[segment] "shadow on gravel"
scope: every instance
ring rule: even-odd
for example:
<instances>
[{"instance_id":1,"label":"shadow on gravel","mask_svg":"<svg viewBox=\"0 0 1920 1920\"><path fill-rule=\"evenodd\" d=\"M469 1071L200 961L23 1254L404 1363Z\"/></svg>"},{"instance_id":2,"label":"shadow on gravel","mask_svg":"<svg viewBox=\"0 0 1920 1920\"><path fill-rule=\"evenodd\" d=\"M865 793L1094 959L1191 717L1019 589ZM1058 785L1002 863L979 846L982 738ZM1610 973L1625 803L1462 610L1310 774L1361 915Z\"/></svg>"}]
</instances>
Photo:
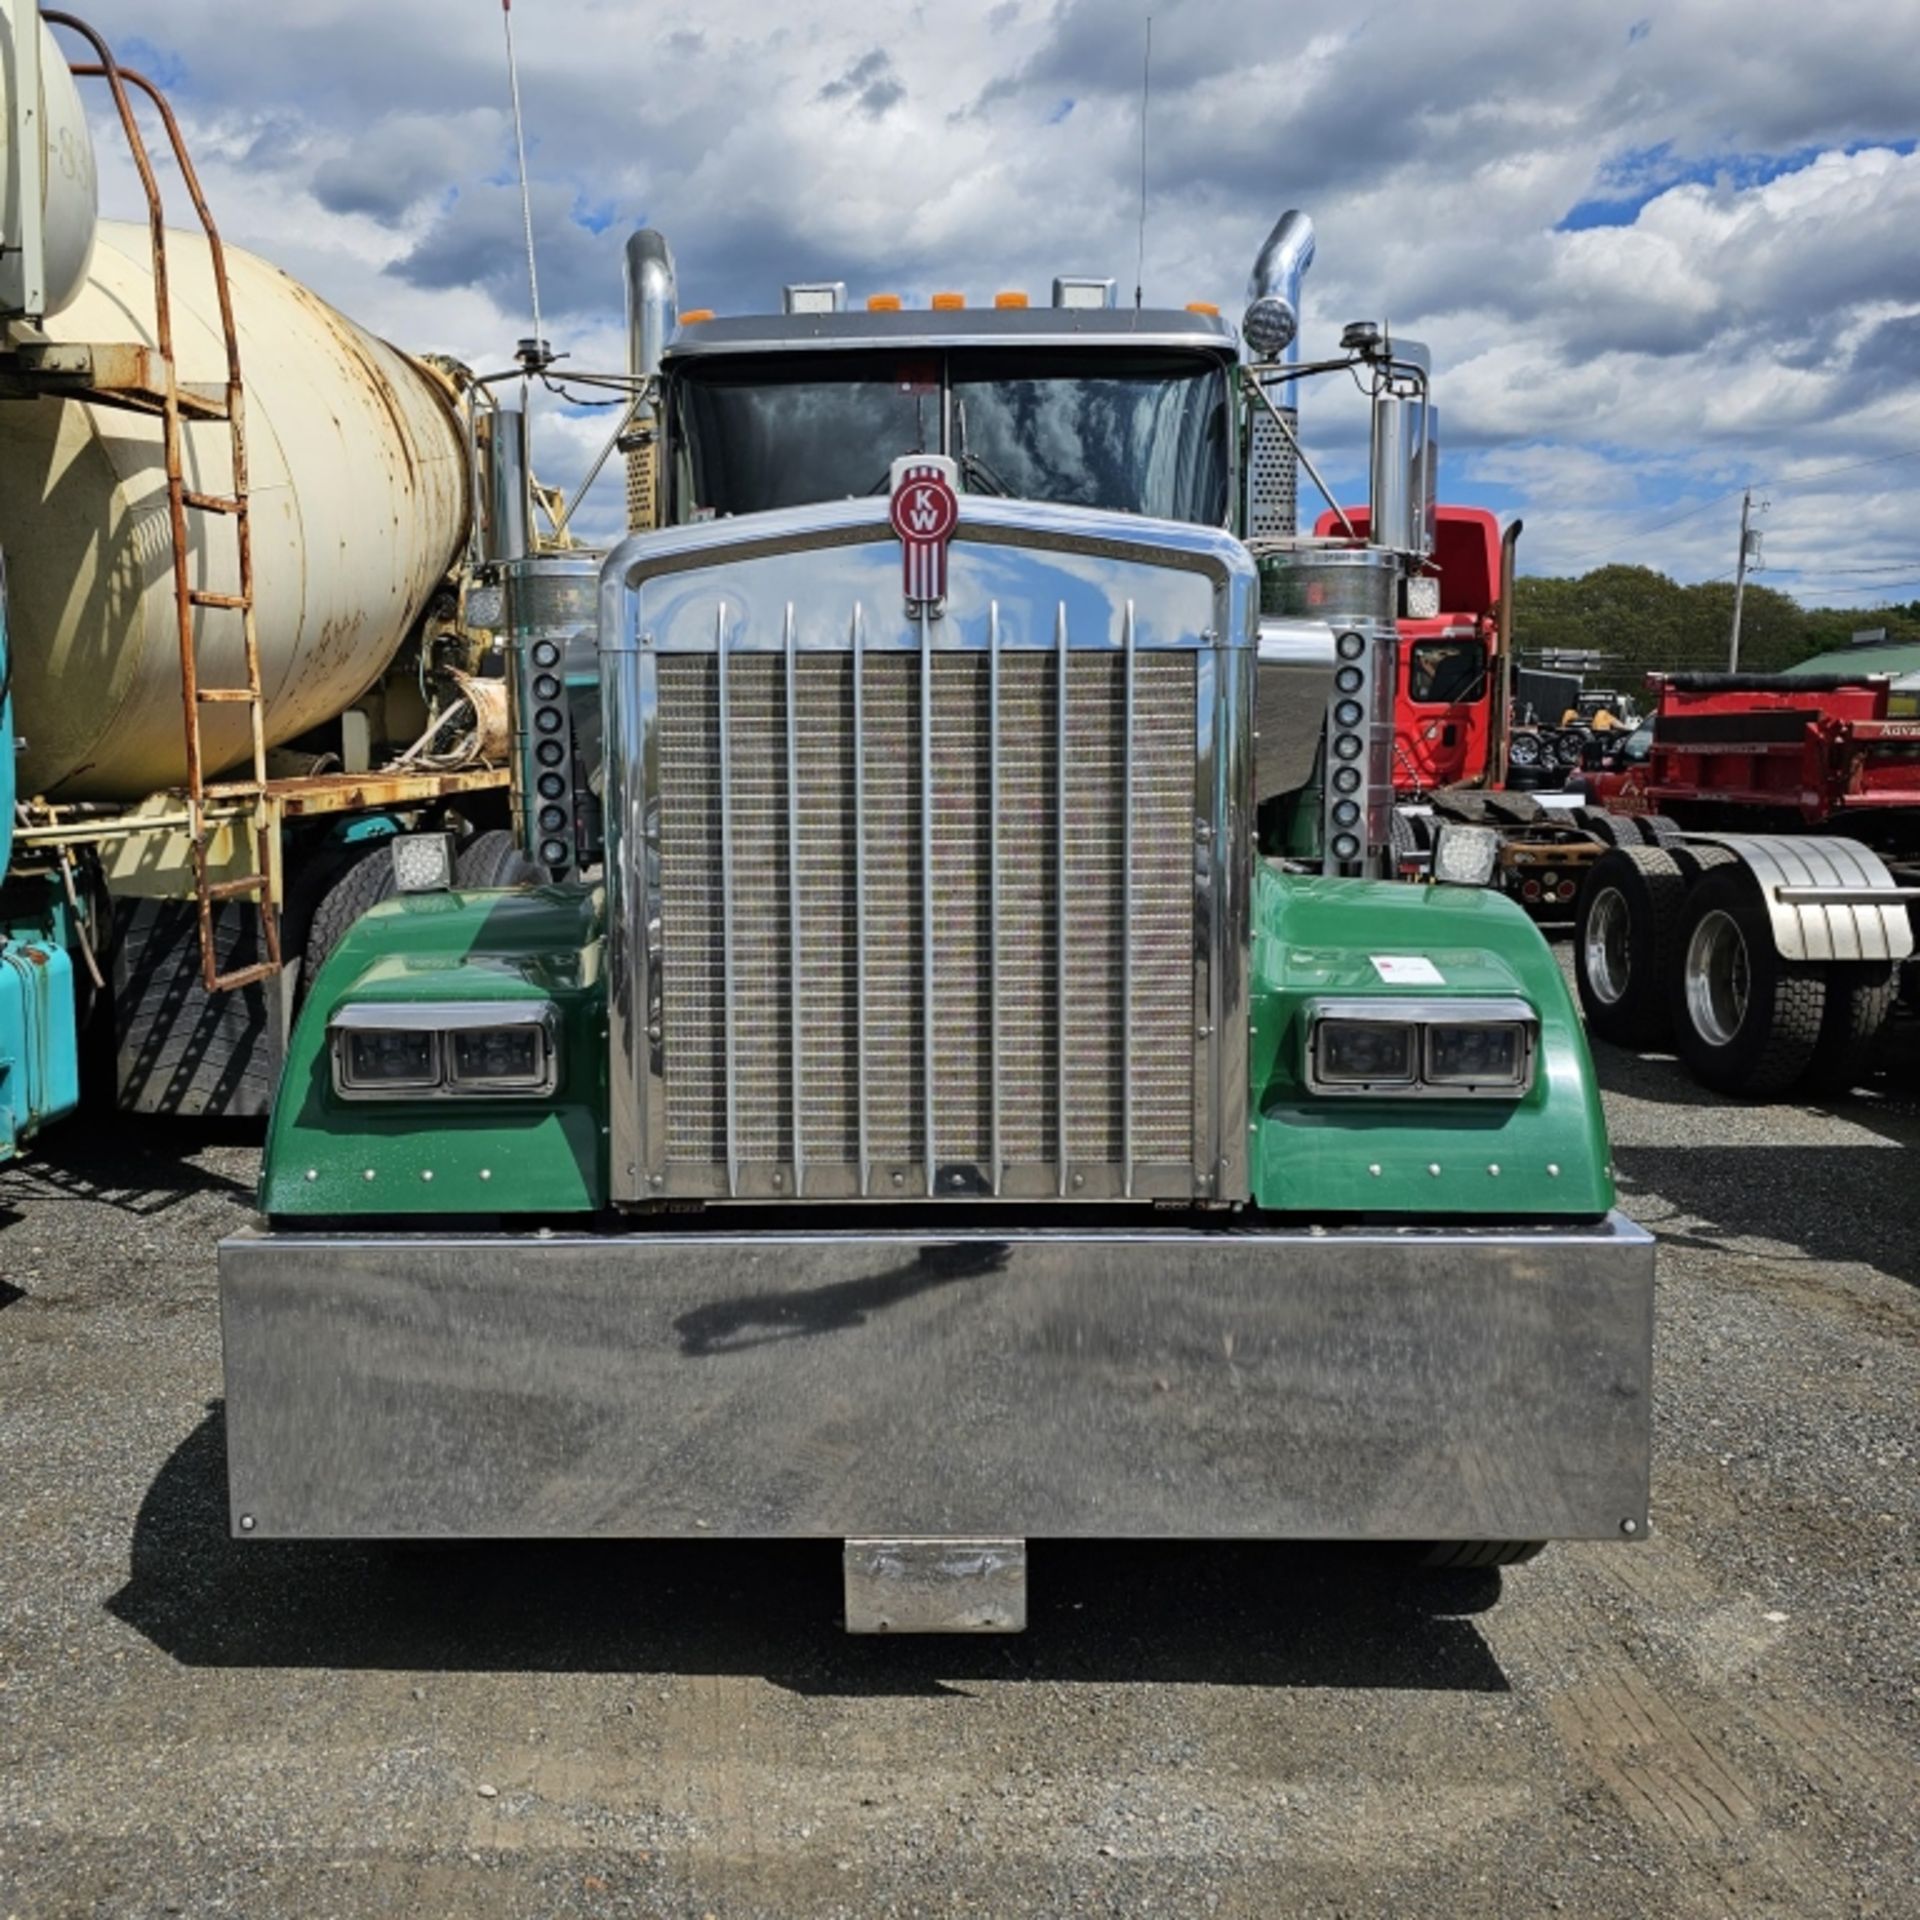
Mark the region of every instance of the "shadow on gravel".
<instances>
[{"instance_id":1,"label":"shadow on gravel","mask_svg":"<svg viewBox=\"0 0 1920 1920\"><path fill-rule=\"evenodd\" d=\"M25 1158L11 1163L0 1177L0 1227L18 1218L21 1202L86 1201L140 1217L158 1216L196 1194L210 1192L225 1194L252 1204L253 1184L195 1164L194 1157L211 1149L258 1147L264 1136L264 1121L121 1116L105 1121L79 1121L50 1130Z\"/></svg>"},{"instance_id":2,"label":"shadow on gravel","mask_svg":"<svg viewBox=\"0 0 1920 1920\"><path fill-rule=\"evenodd\" d=\"M0 1280L0 1311L26 1297L24 1290ZM0 1228L7 1224L8 1216L0 1215Z\"/></svg>"},{"instance_id":3,"label":"shadow on gravel","mask_svg":"<svg viewBox=\"0 0 1920 1920\"><path fill-rule=\"evenodd\" d=\"M1758 1237L1799 1249L1814 1284L1821 1284L1819 1269L1832 1262L1856 1262L1920 1288L1920 1203L1910 1197L1914 1170L1899 1147L1790 1145L1615 1147L1614 1160L1622 1179L1640 1192L1656 1195L1703 1225L1675 1228L1653 1217L1644 1220L1664 1244L1721 1252L1731 1240Z\"/></svg>"},{"instance_id":4,"label":"shadow on gravel","mask_svg":"<svg viewBox=\"0 0 1920 1920\"><path fill-rule=\"evenodd\" d=\"M1884 1069L1869 1086L1850 1092L1796 1100L1791 1094L1781 1104L1798 1104L1838 1115L1869 1128L1893 1127L1892 1137L1907 1139L1920 1117L1920 1035L1904 1030L1888 1039L1883 1054ZM1632 1052L1589 1036L1597 1080L1604 1091L1656 1104L1677 1105L1709 1111L1728 1108L1751 1110L1759 1104L1722 1095L1698 1084L1673 1054Z\"/></svg>"},{"instance_id":5,"label":"shadow on gravel","mask_svg":"<svg viewBox=\"0 0 1920 1920\"><path fill-rule=\"evenodd\" d=\"M973 1681L1197 1682L1250 1687L1507 1691L1506 1677L1470 1617L1492 1605L1502 1590L1497 1570L1418 1574L1360 1555L1286 1546L1039 1542L1031 1550L1032 1622L1023 1637L851 1640L841 1630L837 1542L479 1543L402 1552L344 1543L238 1543L227 1536L224 1417L217 1405L161 1469L136 1519L129 1581L108 1603L111 1612L186 1666L391 1670L755 1674L797 1693L827 1696L964 1694Z\"/></svg>"}]
</instances>

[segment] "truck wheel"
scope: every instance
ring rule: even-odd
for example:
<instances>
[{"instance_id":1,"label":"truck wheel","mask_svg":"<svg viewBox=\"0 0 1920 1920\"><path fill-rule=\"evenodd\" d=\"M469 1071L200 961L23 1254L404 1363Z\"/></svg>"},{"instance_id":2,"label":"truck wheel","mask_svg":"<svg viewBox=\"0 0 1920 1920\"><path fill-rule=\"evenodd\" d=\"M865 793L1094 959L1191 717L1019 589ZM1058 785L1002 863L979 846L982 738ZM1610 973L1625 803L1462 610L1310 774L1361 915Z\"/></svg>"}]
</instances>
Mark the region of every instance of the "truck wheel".
<instances>
[{"instance_id":1,"label":"truck wheel","mask_svg":"<svg viewBox=\"0 0 1920 1920\"><path fill-rule=\"evenodd\" d=\"M1821 1042L1827 986L1821 968L1785 962L1777 952L1770 919L1755 882L1742 863L1705 872L1688 895L1680 939L1680 962L1670 981L1672 1019L1679 1055L1697 1079L1716 1091L1759 1098L1785 1092L1805 1075Z\"/></svg>"},{"instance_id":2,"label":"truck wheel","mask_svg":"<svg viewBox=\"0 0 1920 1920\"><path fill-rule=\"evenodd\" d=\"M1468 1541L1431 1543L1419 1549L1415 1564L1425 1569L1466 1569L1510 1566L1530 1561L1539 1555L1547 1543L1538 1541Z\"/></svg>"},{"instance_id":3,"label":"truck wheel","mask_svg":"<svg viewBox=\"0 0 1920 1920\"><path fill-rule=\"evenodd\" d=\"M373 906L393 895L394 883L391 849L384 843L358 861L328 890L313 914L302 959L304 981L309 985L350 927Z\"/></svg>"},{"instance_id":4,"label":"truck wheel","mask_svg":"<svg viewBox=\"0 0 1920 1920\"><path fill-rule=\"evenodd\" d=\"M1668 818L1658 815L1639 815L1633 817L1645 844L1667 847L1679 844L1682 838L1680 829Z\"/></svg>"},{"instance_id":5,"label":"truck wheel","mask_svg":"<svg viewBox=\"0 0 1920 1920\"><path fill-rule=\"evenodd\" d=\"M1668 1039L1671 1023L1669 991L1686 884L1678 863L1663 849L1616 846L1592 865L1577 904L1574 949L1576 981L1588 1031L1614 1044L1635 1048L1656 1048Z\"/></svg>"},{"instance_id":6,"label":"truck wheel","mask_svg":"<svg viewBox=\"0 0 1920 1920\"><path fill-rule=\"evenodd\" d=\"M1881 1036L1899 992L1896 972L1891 964L1839 963L1825 968L1825 1004L1817 1050L1801 1086L1819 1095L1845 1092L1866 1079L1875 1062Z\"/></svg>"},{"instance_id":7,"label":"truck wheel","mask_svg":"<svg viewBox=\"0 0 1920 1920\"><path fill-rule=\"evenodd\" d=\"M492 890L549 883L550 877L546 869L523 852L512 834L499 828L477 834L456 859L456 885L463 890Z\"/></svg>"}]
</instances>

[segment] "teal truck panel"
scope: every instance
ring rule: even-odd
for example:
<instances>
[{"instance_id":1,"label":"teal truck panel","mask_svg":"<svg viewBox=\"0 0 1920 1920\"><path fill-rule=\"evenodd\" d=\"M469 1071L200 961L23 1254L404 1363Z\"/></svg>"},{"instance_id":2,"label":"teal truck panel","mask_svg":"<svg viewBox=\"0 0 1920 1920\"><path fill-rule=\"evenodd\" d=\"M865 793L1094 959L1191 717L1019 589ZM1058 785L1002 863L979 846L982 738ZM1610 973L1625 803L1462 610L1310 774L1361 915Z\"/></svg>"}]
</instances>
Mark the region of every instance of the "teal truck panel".
<instances>
[{"instance_id":1,"label":"teal truck panel","mask_svg":"<svg viewBox=\"0 0 1920 1920\"><path fill-rule=\"evenodd\" d=\"M356 923L317 978L294 1032L262 1170L261 1207L270 1216L515 1215L594 1212L605 1197L606 1044L598 893L552 886L532 891L407 894L380 905ZM494 1096L342 1101L332 1089L328 1022L343 1004L495 1001L551 1001L561 1019L561 1081L556 1095L540 1099Z\"/></svg>"},{"instance_id":2,"label":"teal truck panel","mask_svg":"<svg viewBox=\"0 0 1920 1920\"><path fill-rule=\"evenodd\" d=\"M1488 891L1282 876L1263 864L1256 880L1251 991L1251 1168L1255 1203L1269 1210L1323 1214L1471 1215L1505 1219L1598 1217L1612 1205L1613 1185L1597 1083L1573 1000L1551 950L1517 904ZM1534 1084L1519 1100L1330 1096L1309 1092L1304 1080L1306 1032L1312 1004L1323 999L1378 1001L1384 1010L1409 997L1427 1000L1521 998L1534 1009L1541 1023Z\"/></svg>"}]
</instances>

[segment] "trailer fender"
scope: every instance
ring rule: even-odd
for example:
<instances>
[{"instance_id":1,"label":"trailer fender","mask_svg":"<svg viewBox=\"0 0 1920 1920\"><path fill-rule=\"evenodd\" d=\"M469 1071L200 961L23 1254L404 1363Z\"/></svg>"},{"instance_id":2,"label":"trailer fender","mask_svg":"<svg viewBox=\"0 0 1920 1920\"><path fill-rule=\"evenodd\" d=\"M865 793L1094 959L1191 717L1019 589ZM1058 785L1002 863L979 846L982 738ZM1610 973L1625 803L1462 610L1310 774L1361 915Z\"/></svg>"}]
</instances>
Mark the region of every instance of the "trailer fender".
<instances>
[{"instance_id":1,"label":"trailer fender","mask_svg":"<svg viewBox=\"0 0 1920 1920\"><path fill-rule=\"evenodd\" d=\"M1915 943L1908 904L1920 897L1920 889L1900 886L1878 853L1851 839L1824 836L1688 834L1686 844L1722 846L1751 871L1767 908L1776 949L1781 959L1797 963L1901 961L1911 957Z\"/></svg>"}]
</instances>

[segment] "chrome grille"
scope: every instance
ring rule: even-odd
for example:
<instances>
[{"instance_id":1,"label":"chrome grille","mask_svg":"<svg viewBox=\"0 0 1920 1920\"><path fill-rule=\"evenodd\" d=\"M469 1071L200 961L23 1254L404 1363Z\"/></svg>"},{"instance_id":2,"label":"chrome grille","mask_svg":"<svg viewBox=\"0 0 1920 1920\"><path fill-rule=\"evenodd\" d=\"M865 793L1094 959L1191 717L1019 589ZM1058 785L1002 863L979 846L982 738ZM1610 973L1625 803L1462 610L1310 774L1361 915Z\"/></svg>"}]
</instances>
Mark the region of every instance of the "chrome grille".
<instances>
[{"instance_id":1,"label":"chrome grille","mask_svg":"<svg viewBox=\"0 0 1920 1920\"><path fill-rule=\"evenodd\" d=\"M986 647L795 647L789 610L785 644L659 654L655 668L659 874L659 1067L665 1096L656 1193L689 1195L1193 1195L1206 1148L1196 1029L1199 650L1134 650L1130 630L1093 646L1001 646L997 619Z\"/></svg>"}]
</instances>

